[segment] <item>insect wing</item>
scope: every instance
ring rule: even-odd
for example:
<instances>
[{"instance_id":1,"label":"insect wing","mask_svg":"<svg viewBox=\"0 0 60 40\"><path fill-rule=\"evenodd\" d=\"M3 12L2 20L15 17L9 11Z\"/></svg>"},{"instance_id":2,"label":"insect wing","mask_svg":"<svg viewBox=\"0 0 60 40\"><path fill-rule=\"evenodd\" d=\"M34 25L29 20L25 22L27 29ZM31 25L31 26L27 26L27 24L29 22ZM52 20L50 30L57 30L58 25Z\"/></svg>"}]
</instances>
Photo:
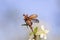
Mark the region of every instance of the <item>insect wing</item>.
<instances>
[{"instance_id":1,"label":"insect wing","mask_svg":"<svg viewBox=\"0 0 60 40\"><path fill-rule=\"evenodd\" d=\"M34 19L38 17L37 16L36 14L31 14L33 15L29 16L30 19Z\"/></svg>"},{"instance_id":2,"label":"insect wing","mask_svg":"<svg viewBox=\"0 0 60 40\"><path fill-rule=\"evenodd\" d=\"M37 19L33 19L32 22L37 23L39 23L39 20Z\"/></svg>"}]
</instances>

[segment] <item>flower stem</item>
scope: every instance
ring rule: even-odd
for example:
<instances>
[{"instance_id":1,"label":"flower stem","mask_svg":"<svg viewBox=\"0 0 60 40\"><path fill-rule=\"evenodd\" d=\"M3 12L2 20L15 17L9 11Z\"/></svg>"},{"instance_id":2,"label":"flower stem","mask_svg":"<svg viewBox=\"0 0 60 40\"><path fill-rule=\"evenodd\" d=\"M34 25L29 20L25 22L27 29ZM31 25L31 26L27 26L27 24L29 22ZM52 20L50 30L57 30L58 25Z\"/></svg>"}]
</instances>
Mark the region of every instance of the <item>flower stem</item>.
<instances>
[{"instance_id":1,"label":"flower stem","mask_svg":"<svg viewBox=\"0 0 60 40\"><path fill-rule=\"evenodd\" d=\"M29 26L32 32L33 32L33 30L32 26L33 25ZM37 40L36 39L36 36L35 33L33 39Z\"/></svg>"}]
</instances>

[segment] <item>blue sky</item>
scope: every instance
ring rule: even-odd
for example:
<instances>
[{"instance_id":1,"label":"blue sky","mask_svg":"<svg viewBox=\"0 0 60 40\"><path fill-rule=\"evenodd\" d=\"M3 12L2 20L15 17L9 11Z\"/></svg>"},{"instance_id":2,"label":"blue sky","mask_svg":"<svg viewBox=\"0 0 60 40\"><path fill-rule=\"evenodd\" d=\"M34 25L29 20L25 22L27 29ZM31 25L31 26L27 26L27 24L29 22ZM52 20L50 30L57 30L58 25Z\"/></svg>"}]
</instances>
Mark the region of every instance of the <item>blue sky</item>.
<instances>
[{"instance_id":1,"label":"blue sky","mask_svg":"<svg viewBox=\"0 0 60 40\"><path fill-rule=\"evenodd\" d=\"M30 15L34 13L38 15L38 19L43 21L47 23L49 26L49 28L48 28L50 31L48 38L48 40L60 40L59 38L60 36L60 30L59 32L60 28L60 24L59 26L60 22L59 20L60 20L59 16L60 17L59 7L58 3L59 5L58 0L0 0L0 33L1 37L0 35L0 40L16 40L18 39L14 39L17 38L19 39L17 40L21 39L19 40L23 40L27 39L28 34L26 37L27 31L26 32L27 29L26 28L21 26L22 23L24 23L23 19L23 15L22 17L23 13L26 13ZM12 11L16 10L17 9L19 13L15 14L15 13L13 14L17 16L15 17L18 18L18 15L20 17L18 22L15 21L17 20L12 18L10 21L10 18L6 17L7 16L11 14L6 12L9 10L14 10ZM51 35L52 35L52 36L51 37ZM56 36L56 37L55 38L55 36Z\"/></svg>"}]
</instances>

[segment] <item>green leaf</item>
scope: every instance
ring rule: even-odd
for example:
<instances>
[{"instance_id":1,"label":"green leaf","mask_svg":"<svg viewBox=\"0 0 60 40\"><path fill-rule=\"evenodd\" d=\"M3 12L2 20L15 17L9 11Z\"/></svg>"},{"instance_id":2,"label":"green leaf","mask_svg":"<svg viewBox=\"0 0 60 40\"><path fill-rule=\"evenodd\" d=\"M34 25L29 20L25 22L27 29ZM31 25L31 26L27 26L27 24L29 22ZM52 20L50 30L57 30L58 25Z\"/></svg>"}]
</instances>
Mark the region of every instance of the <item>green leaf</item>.
<instances>
[{"instance_id":1,"label":"green leaf","mask_svg":"<svg viewBox=\"0 0 60 40\"><path fill-rule=\"evenodd\" d=\"M33 33L36 34L38 29L38 27L35 27Z\"/></svg>"},{"instance_id":2,"label":"green leaf","mask_svg":"<svg viewBox=\"0 0 60 40\"><path fill-rule=\"evenodd\" d=\"M35 33L31 32L30 35L33 35Z\"/></svg>"},{"instance_id":3,"label":"green leaf","mask_svg":"<svg viewBox=\"0 0 60 40\"><path fill-rule=\"evenodd\" d=\"M30 35L33 35L37 33L38 27L35 27L33 31L33 32L30 33Z\"/></svg>"}]
</instances>

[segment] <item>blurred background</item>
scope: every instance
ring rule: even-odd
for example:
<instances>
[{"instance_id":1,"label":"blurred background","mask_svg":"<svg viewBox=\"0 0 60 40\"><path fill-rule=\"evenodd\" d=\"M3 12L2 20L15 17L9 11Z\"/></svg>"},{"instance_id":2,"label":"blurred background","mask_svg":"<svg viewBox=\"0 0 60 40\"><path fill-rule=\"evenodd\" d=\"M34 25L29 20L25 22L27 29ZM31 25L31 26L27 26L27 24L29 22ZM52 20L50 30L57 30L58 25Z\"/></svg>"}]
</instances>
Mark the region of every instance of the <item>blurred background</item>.
<instances>
[{"instance_id":1,"label":"blurred background","mask_svg":"<svg viewBox=\"0 0 60 40\"><path fill-rule=\"evenodd\" d=\"M60 40L60 0L0 0L0 40L28 40L28 37L29 33L27 32L29 32L27 28L20 25L24 23L23 16L24 13L31 15L32 14L37 14L38 15L38 19L44 22L48 25L47 28L49 29L48 38L47 40ZM18 11L17 12L17 10L18 10Z\"/></svg>"}]
</instances>

